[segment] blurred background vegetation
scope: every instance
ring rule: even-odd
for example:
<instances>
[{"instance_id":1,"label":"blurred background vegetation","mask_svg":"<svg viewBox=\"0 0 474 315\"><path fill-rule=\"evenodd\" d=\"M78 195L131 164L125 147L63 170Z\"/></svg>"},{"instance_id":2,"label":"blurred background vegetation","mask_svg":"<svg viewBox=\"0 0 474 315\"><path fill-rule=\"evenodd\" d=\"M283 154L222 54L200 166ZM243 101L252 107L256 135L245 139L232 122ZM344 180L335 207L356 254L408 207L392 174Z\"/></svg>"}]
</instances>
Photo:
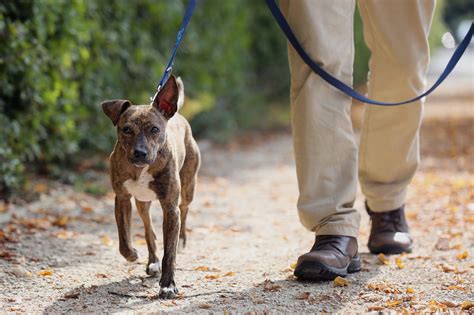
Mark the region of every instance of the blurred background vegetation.
<instances>
[{"instance_id":1,"label":"blurred background vegetation","mask_svg":"<svg viewBox=\"0 0 474 315\"><path fill-rule=\"evenodd\" d=\"M2 0L0 7L0 199L21 186L26 173L39 172L56 177L84 155L109 153L115 139L115 130L103 114L99 105L105 99L126 98L137 104L147 103L161 75L170 53L187 1L125 0ZM288 125L288 102L289 76L286 53L286 42L263 1L247 0L232 1L200 0L177 57L174 73L184 79L188 99L183 111L191 122L195 135L223 143L250 130L276 128ZM369 53L363 42L360 18L356 15L356 35L355 84L365 83ZM432 47L436 47L444 31L443 16L469 2L461 0L438 1L438 8L432 31ZM449 26L458 22L449 20Z\"/></svg>"}]
</instances>

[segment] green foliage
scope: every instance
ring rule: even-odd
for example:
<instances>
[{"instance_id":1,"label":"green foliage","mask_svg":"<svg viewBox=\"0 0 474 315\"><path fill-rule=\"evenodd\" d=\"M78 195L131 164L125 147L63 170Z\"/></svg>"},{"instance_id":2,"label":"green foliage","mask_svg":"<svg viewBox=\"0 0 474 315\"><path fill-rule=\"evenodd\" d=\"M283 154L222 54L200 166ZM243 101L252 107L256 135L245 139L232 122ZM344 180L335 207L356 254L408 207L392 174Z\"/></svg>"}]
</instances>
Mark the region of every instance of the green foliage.
<instances>
[{"instance_id":1,"label":"green foliage","mask_svg":"<svg viewBox=\"0 0 474 315\"><path fill-rule=\"evenodd\" d=\"M115 131L109 120L102 114L99 104L105 99L126 98L137 104L147 103L157 84L172 48L186 1L124 0L101 1L97 0L3 0L0 5L0 197L10 189L20 186L28 164L59 176L64 167L74 162L74 157L92 152L109 152L113 144ZM234 1L200 0L177 57L174 73L183 77L188 98L183 112L191 121L195 135L222 142L249 129L272 127L288 119L289 74L286 54L287 48L285 39L263 1L246 0ZM368 53L362 40L360 20L356 20L356 47L355 82L363 82L366 77Z\"/></svg>"},{"instance_id":2,"label":"green foliage","mask_svg":"<svg viewBox=\"0 0 474 315\"><path fill-rule=\"evenodd\" d=\"M474 5L472 0L450 0L445 2L445 8L442 12L447 25L456 37L456 29L462 20L474 20ZM461 40L461 37L456 39Z\"/></svg>"}]
</instances>

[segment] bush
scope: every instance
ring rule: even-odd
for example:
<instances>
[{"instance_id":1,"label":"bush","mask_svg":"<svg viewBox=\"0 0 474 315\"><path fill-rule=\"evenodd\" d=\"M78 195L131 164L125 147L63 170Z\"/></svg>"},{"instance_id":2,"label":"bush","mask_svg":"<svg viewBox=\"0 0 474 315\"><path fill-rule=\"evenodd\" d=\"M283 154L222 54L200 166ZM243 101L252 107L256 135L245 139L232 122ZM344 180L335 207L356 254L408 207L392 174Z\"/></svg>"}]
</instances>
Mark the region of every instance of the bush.
<instances>
[{"instance_id":1,"label":"bush","mask_svg":"<svg viewBox=\"0 0 474 315\"><path fill-rule=\"evenodd\" d=\"M56 167L55 173L60 173L64 167L74 163L74 157L85 152L109 152L113 144L115 130L101 111L99 104L105 99L126 98L138 104L147 103L157 84L172 48L186 1L124 0L99 1L85 0L5 0L0 3L0 125L0 197L10 190L21 186L25 165L35 165L35 170L51 171L52 164ZM263 2L250 0L234 1L200 0L177 57L174 73L183 77L188 98L183 112L191 121L196 135L224 142L234 135L253 128L267 128L284 121L288 111L289 74L286 53L286 40ZM358 34L356 58L355 81L365 80L368 54ZM360 20L355 25L360 35Z\"/></svg>"}]
</instances>

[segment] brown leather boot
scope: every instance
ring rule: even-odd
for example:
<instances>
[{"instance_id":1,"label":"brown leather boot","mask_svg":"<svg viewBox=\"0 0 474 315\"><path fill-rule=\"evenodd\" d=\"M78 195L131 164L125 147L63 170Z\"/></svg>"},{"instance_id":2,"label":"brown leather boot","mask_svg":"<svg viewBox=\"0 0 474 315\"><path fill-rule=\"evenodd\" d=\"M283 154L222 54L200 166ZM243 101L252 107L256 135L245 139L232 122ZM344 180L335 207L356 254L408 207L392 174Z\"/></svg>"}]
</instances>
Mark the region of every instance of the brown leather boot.
<instances>
[{"instance_id":1,"label":"brown leather boot","mask_svg":"<svg viewBox=\"0 0 474 315\"><path fill-rule=\"evenodd\" d=\"M299 279L312 280L332 280L338 276L345 277L348 273L352 273L360 271L360 258L358 255L358 246L356 238L347 236L329 235L318 235L313 246L309 252L299 257L293 274Z\"/></svg>"},{"instance_id":2,"label":"brown leather boot","mask_svg":"<svg viewBox=\"0 0 474 315\"><path fill-rule=\"evenodd\" d=\"M412 252L412 242L410 235L404 212L404 206L394 210L386 212L375 212L371 211L366 202L366 208L372 222L371 231L368 243L368 247L371 253L376 254L382 253L387 254L399 254L403 252Z\"/></svg>"}]
</instances>

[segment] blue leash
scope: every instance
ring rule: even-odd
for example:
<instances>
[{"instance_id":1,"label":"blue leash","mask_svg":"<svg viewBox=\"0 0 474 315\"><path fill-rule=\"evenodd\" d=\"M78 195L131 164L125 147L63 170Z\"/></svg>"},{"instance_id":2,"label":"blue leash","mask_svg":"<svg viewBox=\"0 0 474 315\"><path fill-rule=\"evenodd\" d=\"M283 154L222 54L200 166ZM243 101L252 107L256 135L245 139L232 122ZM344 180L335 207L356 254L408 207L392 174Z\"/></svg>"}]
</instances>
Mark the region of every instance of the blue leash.
<instances>
[{"instance_id":1,"label":"blue leash","mask_svg":"<svg viewBox=\"0 0 474 315\"><path fill-rule=\"evenodd\" d=\"M176 38L175 45L168 63L166 68L160 81L155 92L154 96L150 98L153 103L158 94L161 89L164 85L168 79L172 72L173 63L178 49L183 37L185 31L194 11L196 4L196 0L190 0L187 7L181 24Z\"/></svg>"},{"instance_id":2,"label":"blue leash","mask_svg":"<svg viewBox=\"0 0 474 315\"><path fill-rule=\"evenodd\" d=\"M300 56L307 65L325 81L332 86L351 97L362 102L375 105L388 106L402 105L416 101L428 95L432 92L445 80L455 67L467 48L473 36L474 30L474 23L471 23L471 26L467 34L458 46L443 72L433 86L422 94L414 98L408 100L396 102L382 102L370 99L360 94L344 83L334 77L314 62L304 50L294 34L291 28L278 7L274 0L266 0L267 6L268 6L277 22L289 41Z\"/></svg>"}]
</instances>

